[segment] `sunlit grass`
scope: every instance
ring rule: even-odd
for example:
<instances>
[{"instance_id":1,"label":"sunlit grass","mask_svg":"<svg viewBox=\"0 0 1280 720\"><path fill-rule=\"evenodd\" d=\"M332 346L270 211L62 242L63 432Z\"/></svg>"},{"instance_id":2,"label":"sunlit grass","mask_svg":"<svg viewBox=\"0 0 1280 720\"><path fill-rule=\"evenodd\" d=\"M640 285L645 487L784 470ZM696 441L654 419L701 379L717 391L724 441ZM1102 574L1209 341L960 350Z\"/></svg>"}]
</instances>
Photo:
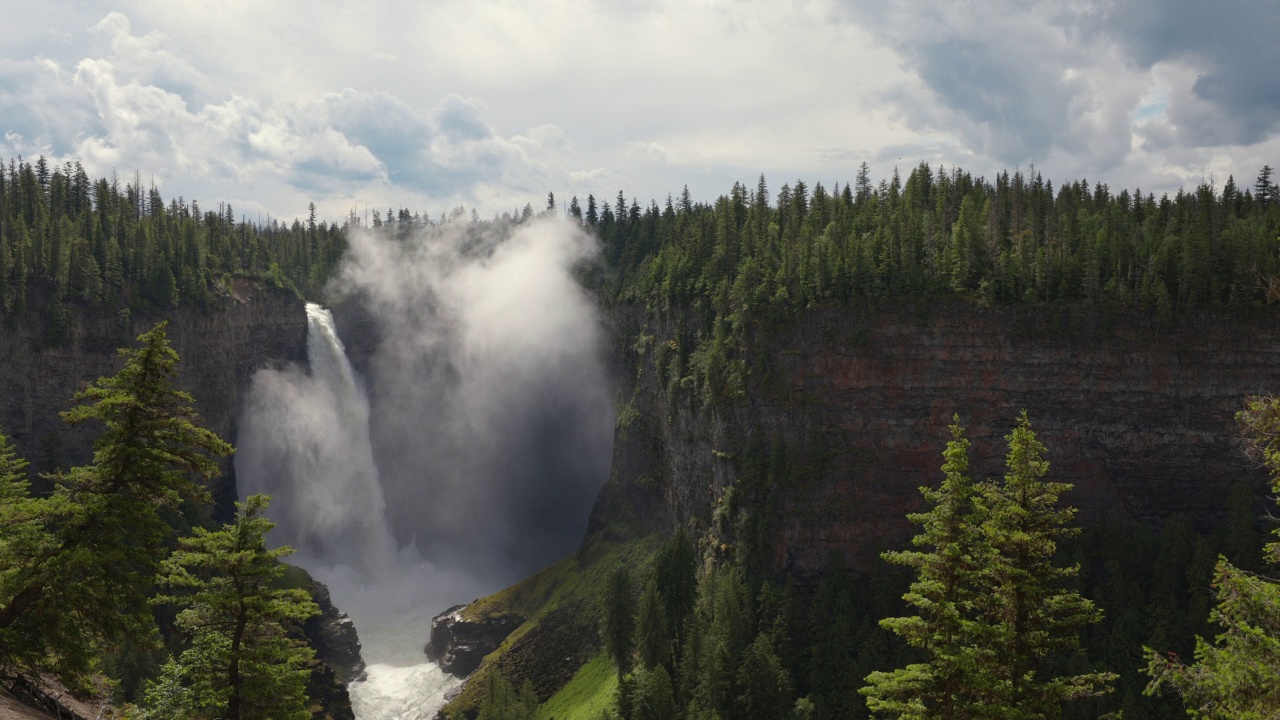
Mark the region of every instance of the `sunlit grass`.
<instances>
[{"instance_id":1,"label":"sunlit grass","mask_svg":"<svg viewBox=\"0 0 1280 720\"><path fill-rule=\"evenodd\" d=\"M569 683L541 706L538 717L544 720L597 720L603 711L613 706L618 682L614 665L606 653L601 653L580 669Z\"/></svg>"}]
</instances>

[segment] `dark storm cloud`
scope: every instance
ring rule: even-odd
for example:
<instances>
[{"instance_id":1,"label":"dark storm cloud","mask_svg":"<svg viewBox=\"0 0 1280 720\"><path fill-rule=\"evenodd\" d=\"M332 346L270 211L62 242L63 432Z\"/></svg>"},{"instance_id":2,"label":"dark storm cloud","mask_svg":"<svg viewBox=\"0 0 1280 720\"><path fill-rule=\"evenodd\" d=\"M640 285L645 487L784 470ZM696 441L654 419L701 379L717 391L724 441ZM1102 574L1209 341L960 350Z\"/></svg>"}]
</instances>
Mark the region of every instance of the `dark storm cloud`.
<instances>
[{"instance_id":1,"label":"dark storm cloud","mask_svg":"<svg viewBox=\"0 0 1280 720\"><path fill-rule=\"evenodd\" d=\"M1251 145L1272 138L1280 122L1280 42L1280 4L1270 0L1231 0L1220 4L1185 0L1128 0L1114 3L930 2L912 4L909 9L885 3L844 2L846 15L896 51L928 92L924 95L904 87L885 96L911 128L955 135L966 149L1008 164L1039 162L1056 154L1095 173L1116 167L1131 153L1131 137L1136 134L1145 150L1176 153L1191 148ZM1155 91L1160 101L1142 104Z\"/></svg>"},{"instance_id":2,"label":"dark storm cloud","mask_svg":"<svg viewBox=\"0 0 1280 720\"><path fill-rule=\"evenodd\" d=\"M1224 0L1220 2L1200 2L1196 0L1130 0L1113 4L1100 12L1083 14L1070 19L1084 35L1112 42L1138 67L1146 70L1162 62L1185 62L1195 68L1198 75L1191 89L1195 98L1209 104L1215 112L1204 113L1175 100L1170 106L1170 119L1178 126L1177 141L1187 145L1251 144L1264 139L1276 130L1280 115L1280 4L1271 0Z\"/></svg>"},{"instance_id":3,"label":"dark storm cloud","mask_svg":"<svg viewBox=\"0 0 1280 720\"><path fill-rule=\"evenodd\" d=\"M389 180L401 186L428 194L441 195L488 180L541 177L537 166L517 144L498 136L483 118L483 108L477 101L449 94L429 113L421 116L396 96L383 92L366 92L347 89L339 93L328 94L320 104L320 115L328 125L351 142L369 150L385 168Z\"/></svg>"},{"instance_id":4,"label":"dark storm cloud","mask_svg":"<svg viewBox=\"0 0 1280 720\"><path fill-rule=\"evenodd\" d=\"M1026 163L1045 156L1066 139L1072 119L1068 108L1079 89L1063 74L1070 57L1064 31L1049 24L1044 16L1021 5L998 3L960 5L949 2L914 3L909 9L881 3L847 2L842 5L851 20L869 29L872 35L902 56L904 67L918 76L927 93L904 86L888 93L884 100L897 108L907 124L916 129L943 131L957 135L968 149L1008 164Z\"/></svg>"},{"instance_id":5,"label":"dark storm cloud","mask_svg":"<svg viewBox=\"0 0 1280 720\"><path fill-rule=\"evenodd\" d=\"M951 111L960 113L972 122L970 133L978 149L1009 163L1017 163L1046 154L1061 135L1068 118L1066 111L1067 97L1059 79L1046 64L1011 62L1011 49L987 41L955 37L924 44L914 49L916 67L921 76ZM946 124L946 118L939 118L940 124Z\"/></svg>"}]
</instances>

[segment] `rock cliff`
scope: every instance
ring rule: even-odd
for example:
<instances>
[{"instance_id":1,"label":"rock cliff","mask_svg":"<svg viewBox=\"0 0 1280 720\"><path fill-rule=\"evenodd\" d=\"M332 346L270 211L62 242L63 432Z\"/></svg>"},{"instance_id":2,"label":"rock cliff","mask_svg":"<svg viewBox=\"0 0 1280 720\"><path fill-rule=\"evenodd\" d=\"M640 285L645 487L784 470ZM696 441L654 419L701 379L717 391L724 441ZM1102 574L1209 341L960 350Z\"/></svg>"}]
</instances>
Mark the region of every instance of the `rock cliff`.
<instances>
[{"instance_id":1,"label":"rock cliff","mask_svg":"<svg viewBox=\"0 0 1280 720\"><path fill-rule=\"evenodd\" d=\"M1162 324L1146 316L1111 317L1076 309L984 309L958 303L922 315L847 308L810 311L768 340L767 357L750 373L746 396L710 409L684 391L668 396L647 355L637 353L633 339L642 330L659 338L672 337L675 328L647 324L638 308L618 308L611 315L624 398L631 397L631 412L620 411L612 477L594 508L590 531L606 531L619 522L636 530L670 530L677 521L707 528L716 499L738 477L750 434L762 434L766 450L780 436L796 473L774 493L766 538L768 562L776 571L811 577L820 572L832 550L842 550L865 569L883 547L903 544L912 533L904 515L920 507L919 485L936 483L952 414L958 413L972 440L975 476L986 477L1003 472L1003 439L1024 407L1052 462L1051 477L1076 484L1068 500L1080 508L1084 523L1115 515L1151 522L1181 512L1204 526L1220 520L1227 488L1239 479L1265 477L1240 452L1233 418L1247 395L1280 390L1280 325L1272 310L1251 315L1198 314Z\"/></svg>"},{"instance_id":2,"label":"rock cliff","mask_svg":"<svg viewBox=\"0 0 1280 720\"><path fill-rule=\"evenodd\" d=\"M504 614L480 620L469 620L464 617L465 605L457 605L433 617L430 637L425 647L425 653L428 659L438 663L445 672L464 678L471 674L481 663L484 657L495 650L525 619L515 614Z\"/></svg>"},{"instance_id":3,"label":"rock cliff","mask_svg":"<svg viewBox=\"0 0 1280 720\"><path fill-rule=\"evenodd\" d=\"M178 386L195 396L197 410L206 426L228 440L234 440L237 411L252 373L261 367L306 359L306 319L302 301L290 293L274 290L240 277L229 291L206 310L183 308L164 313L115 314L89 310L77 312L68 342L56 347L47 346L39 311L6 323L0 335L0 430L11 437L18 449L39 471L85 463L90 459L92 442L101 428L86 426L71 429L59 419L59 412L70 407L69 399L81 385L120 370L120 361L115 349L133 345L135 338L161 320L169 319L168 338L180 357ZM235 493L233 470L228 459L223 477L212 486L219 520L230 519Z\"/></svg>"}]
</instances>

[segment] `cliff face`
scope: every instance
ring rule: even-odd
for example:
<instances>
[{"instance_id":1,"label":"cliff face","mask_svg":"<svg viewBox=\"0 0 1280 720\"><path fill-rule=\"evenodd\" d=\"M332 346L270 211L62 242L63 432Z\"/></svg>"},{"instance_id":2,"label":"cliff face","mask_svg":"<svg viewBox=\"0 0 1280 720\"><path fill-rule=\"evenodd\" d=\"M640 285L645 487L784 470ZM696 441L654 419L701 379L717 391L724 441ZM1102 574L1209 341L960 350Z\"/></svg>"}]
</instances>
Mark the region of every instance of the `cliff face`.
<instances>
[{"instance_id":1,"label":"cliff face","mask_svg":"<svg viewBox=\"0 0 1280 720\"><path fill-rule=\"evenodd\" d=\"M974 476L981 478L1003 473L1004 439L1024 407L1048 453L1052 478L1076 484L1067 500L1080 508L1083 523L1115 515L1149 522L1182 512L1203 526L1220 520L1227 488L1240 479L1265 477L1241 454L1233 418L1247 396L1280 389L1280 328L1273 313L1247 319L1225 315L1197 315L1161 325L1143 316L1110 318L1069 310L983 309L957 304L922 315L844 309L809 312L769 343L767 362L750 376L747 393L729 406L707 409L684 393L670 398L657 380L650 358L636 354L628 340L641 329L641 313L624 307L613 313L624 399L634 390L632 421L619 423L612 476L593 512L592 529L603 530L618 517L644 529L669 529L678 521L706 528L716 497L739 476L747 435L762 432L766 449L775 437L783 437L794 471L792 480L774 491L766 536L768 561L774 569L813 577L837 548L865 569L882 548L903 545L913 532L904 515L921 507L918 486L936 483L953 412L958 413L973 443ZM660 339L669 328L646 328ZM763 497L745 497L742 502L763 504Z\"/></svg>"},{"instance_id":2,"label":"cliff face","mask_svg":"<svg viewBox=\"0 0 1280 720\"><path fill-rule=\"evenodd\" d=\"M228 440L234 441L236 416L252 373L260 368L289 361L306 362L306 319L302 301L289 293L273 290L241 278L218 305L203 311L185 308L166 313L141 313L124 318L104 312L79 313L68 342L58 347L45 347L46 328L35 311L0 331L0 430L11 437L21 453L41 472L57 461L64 467L88 462L99 427L68 427L58 417L80 385L119 371L121 364L115 348L133 346L136 337L164 318L169 320L167 336L180 357L178 387L194 395L196 408L206 426ZM220 518L227 519L236 493L230 460L226 461L224 476L212 486Z\"/></svg>"}]
</instances>

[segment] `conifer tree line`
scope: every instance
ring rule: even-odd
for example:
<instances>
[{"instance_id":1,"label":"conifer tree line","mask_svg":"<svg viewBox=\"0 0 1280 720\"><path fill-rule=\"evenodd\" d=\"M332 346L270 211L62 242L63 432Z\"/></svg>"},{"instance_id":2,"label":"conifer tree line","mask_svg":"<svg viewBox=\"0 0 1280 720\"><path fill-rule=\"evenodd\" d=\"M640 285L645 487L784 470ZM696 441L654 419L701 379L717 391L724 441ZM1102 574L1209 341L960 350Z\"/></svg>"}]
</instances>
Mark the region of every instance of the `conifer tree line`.
<instances>
[{"instance_id":1,"label":"conifer tree line","mask_svg":"<svg viewBox=\"0 0 1280 720\"><path fill-rule=\"evenodd\" d=\"M269 499L259 494L238 505L237 519L220 529L203 527L210 498L204 483L220 470L215 458L231 453L231 446L200 425L189 395L173 388L177 359L161 324L139 337L139 347L122 351L123 369L81 390L63 417L69 423L93 422L101 426L91 464L45 475L54 488L46 495L32 495L25 462L0 433L0 684L26 683L47 672L77 691L91 691L95 677L117 687L116 708L132 720L305 720L311 717L306 693L313 651L295 635L302 622L319 611L305 590L286 588L278 558L292 552L289 548L266 549L265 534L273 525L262 516ZM179 609L163 636L156 621L168 608Z\"/></svg>"},{"instance_id":2,"label":"conifer tree line","mask_svg":"<svg viewBox=\"0 0 1280 720\"><path fill-rule=\"evenodd\" d=\"M1105 318L1124 312L1146 313L1160 320L1207 310L1249 312L1280 298L1280 194L1267 165L1251 186L1241 187L1231 177L1220 187L1207 183L1158 198L1140 190L1115 192L1105 184L1074 180L1057 187L1033 170L1000 173L992 180L922 163L903 178L898 172L874 184L864 162L854 182L829 188L799 180L772 193L762 175L754 188L738 183L712 203L694 203L687 188L676 198L644 207L620 192L612 203L589 196L585 208L573 197L566 214L602 239L607 271L596 281L606 299L643 306L656 324L675 329L674 336L654 338L652 360L663 382L685 389L707 404L726 402L746 391L747 375L760 370L771 329L783 327L802 310L851 302L882 309L924 309L934 303L962 301L981 307L1055 304L1094 308Z\"/></svg>"},{"instance_id":3,"label":"conifer tree line","mask_svg":"<svg viewBox=\"0 0 1280 720\"><path fill-rule=\"evenodd\" d=\"M599 232L616 279L612 287L619 297L665 308L702 299L724 314L763 312L770 303L792 309L857 298L880 304L916 303L958 294L985 304L1079 300L1171 312L1212 307L1243 307L1264 300L1267 285L1280 271L1280 194L1266 165L1252 186L1242 188L1230 177L1220 188L1208 183L1160 197L1082 180L1063 183L1058 189L1034 170L998 173L992 180L922 162L903 179L898 172L874 185L864 162L854 183L827 187L798 180L772 195L763 175L754 188L739 183L712 203L694 203L686 187L678 200L643 207L620 192L612 206L589 197L585 214L574 197L568 215Z\"/></svg>"},{"instance_id":4,"label":"conifer tree line","mask_svg":"<svg viewBox=\"0 0 1280 720\"><path fill-rule=\"evenodd\" d=\"M261 222L244 218L229 203L203 208L198 201L173 198L166 202L154 185L144 186L140 173L122 182L117 176L91 180L79 162L50 167L42 156L33 164L15 157L0 172L0 316L14 317L39 310L53 329L64 326L78 307L103 307L112 310L201 306L227 290L232 276L253 276L312 297L324 286L346 246L342 226L317 219L313 203L308 218L285 223L273 217Z\"/></svg>"}]
</instances>

